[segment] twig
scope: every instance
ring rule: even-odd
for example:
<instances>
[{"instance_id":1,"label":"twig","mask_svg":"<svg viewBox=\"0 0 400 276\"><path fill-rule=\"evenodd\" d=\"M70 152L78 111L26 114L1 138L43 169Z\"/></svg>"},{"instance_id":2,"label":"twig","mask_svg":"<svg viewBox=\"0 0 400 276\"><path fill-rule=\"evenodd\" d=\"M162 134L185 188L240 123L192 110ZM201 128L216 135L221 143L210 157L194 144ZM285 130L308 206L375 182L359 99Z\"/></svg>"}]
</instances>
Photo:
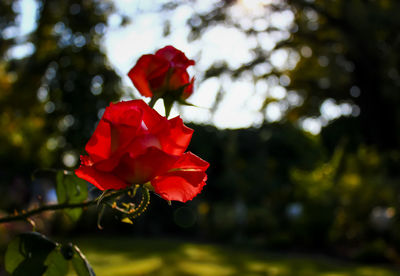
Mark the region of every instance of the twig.
<instances>
[{"instance_id":1,"label":"twig","mask_svg":"<svg viewBox=\"0 0 400 276\"><path fill-rule=\"evenodd\" d=\"M25 220L30 217L36 214L41 213L45 211L76 208L85 207L96 204L97 203L96 199L91 201L87 201L87 202L71 204L67 203L59 204L46 205L29 211L23 211L19 213L16 215L12 215L5 217L0 218L0 224L3 223L15 221L20 220Z\"/></svg>"},{"instance_id":2,"label":"twig","mask_svg":"<svg viewBox=\"0 0 400 276\"><path fill-rule=\"evenodd\" d=\"M98 198L92 200L80 203L68 203L54 204L42 206L38 208L27 211L24 210L16 214L0 218L0 224L3 223L21 220L25 220L30 217L37 214L47 211L51 211L63 209L67 209L80 208L86 207L97 204ZM103 200L110 199L121 195L132 188L130 186L129 188L117 191L104 197Z\"/></svg>"}]
</instances>

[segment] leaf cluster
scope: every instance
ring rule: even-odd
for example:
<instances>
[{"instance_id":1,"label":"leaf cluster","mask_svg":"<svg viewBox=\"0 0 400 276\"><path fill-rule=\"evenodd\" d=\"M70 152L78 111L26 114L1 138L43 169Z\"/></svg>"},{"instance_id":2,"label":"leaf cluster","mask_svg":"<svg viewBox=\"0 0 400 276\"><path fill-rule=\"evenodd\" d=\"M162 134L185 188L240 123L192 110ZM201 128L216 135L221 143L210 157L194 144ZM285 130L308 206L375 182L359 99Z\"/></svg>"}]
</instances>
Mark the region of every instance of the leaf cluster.
<instances>
[{"instance_id":1,"label":"leaf cluster","mask_svg":"<svg viewBox=\"0 0 400 276\"><path fill-rule=\"evenodd\" d=\"M76 245L71 244L61 245L36 232L32 232L30 233L23 233L16 237L8 246L5 257L5 267L7 272L14 276L32 275L33 276L62 276L67 275L71 263L73 268L78 276L96 276L93 270L85 257Z\"/></svg>"}]
</instances>

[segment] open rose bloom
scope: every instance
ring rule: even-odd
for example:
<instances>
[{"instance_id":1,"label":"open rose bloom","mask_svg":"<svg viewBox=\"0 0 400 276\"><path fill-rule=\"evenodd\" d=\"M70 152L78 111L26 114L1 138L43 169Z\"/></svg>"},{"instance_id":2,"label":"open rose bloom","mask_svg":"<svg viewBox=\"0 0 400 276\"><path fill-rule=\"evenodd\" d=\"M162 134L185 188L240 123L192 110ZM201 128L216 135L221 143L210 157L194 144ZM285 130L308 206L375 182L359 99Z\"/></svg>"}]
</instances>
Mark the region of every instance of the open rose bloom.
<instances>
[{"instance_id":1,"label":"open rose bloom","mask_svg":"<svg viewBox=\"0 0 400 276\"><path fill-rule=\"evenodd\" d=\"M77 176L88 181L101 190L122 189L132 185L150 183L156 193L166 200L173 200L185 202L196 196L203 188L207 177L205 172L209 165L208 163L190 152L185 152L191 138L193 130L185 126L180 118L176 117L169 120L160 115L141 100L133 100L131 101L121 102L108 106L94 133L85 148L89 156L81 156L81 165L75 172Z\"/></svg>"},{"instance_id":2,"label":"open rose bloom","mask_svg":"<svg viewBox=\"0 0 400 276\"><path fill-rule=\"evenodd\" d=\"M174 100L185 100L192 94L194 78L190 78L186 68L196 63L192 60L189 60L184 53L171 46L167 46L157 51L155 54L143 55L137 62L128 74L134 85L143 96L148 97L156 97L161 98L170 97Z\"/></svg>"}]
</instances>

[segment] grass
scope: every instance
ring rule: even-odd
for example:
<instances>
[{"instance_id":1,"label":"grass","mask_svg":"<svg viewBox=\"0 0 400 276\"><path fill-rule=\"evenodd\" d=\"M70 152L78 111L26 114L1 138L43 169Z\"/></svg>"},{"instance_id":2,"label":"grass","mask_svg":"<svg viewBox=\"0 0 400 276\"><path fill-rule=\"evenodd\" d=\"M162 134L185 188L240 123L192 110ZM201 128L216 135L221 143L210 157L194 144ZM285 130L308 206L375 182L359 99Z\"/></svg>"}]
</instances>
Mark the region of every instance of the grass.
<instances>
[{"instance_id":1,"label":"grass","mask_svg":"<svg viewBox=\"0 0 400 276\"><path fill-rule=\"evenodd\" d=\"M173 276L177 275L192 276L229 276L233 275L256 276L260 275L277 276L388 276L400 275L400 272L393 268L347 263L325 258L302 257L275 255L249 251L214 245L179 242L167 240L145 240L121 238L91 238L81 238L73 242L79 245L93 267L97 276L135 276L142 275Z\"/></svg>"}]
</instances>

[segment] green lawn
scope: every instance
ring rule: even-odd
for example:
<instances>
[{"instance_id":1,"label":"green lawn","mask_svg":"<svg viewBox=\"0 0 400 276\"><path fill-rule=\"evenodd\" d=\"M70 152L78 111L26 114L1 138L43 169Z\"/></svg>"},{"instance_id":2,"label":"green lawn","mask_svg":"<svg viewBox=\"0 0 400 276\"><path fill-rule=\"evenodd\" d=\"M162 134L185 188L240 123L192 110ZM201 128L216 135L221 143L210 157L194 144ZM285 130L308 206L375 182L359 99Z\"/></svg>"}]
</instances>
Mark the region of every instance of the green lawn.
<instances>
[{"instance_id":1,"label":"green lawn","mask_svg":"<svg viewBox=\"0 0 400 276\"><path fill-rule=\"evenodd\" d=\"M345 263L334 260L323 258L280 256L245 250L237 250L232 247L171 241L167 240L140 240L121 238L91 238L74 240L88 258L98 276L169 275L223 276L228 275L241 275L250 276L262 275L279 276L284 275L297 276L385 276L400 275L400 272L393 269L369 265L360 265Z\"/></svg>"}]
</instances>

